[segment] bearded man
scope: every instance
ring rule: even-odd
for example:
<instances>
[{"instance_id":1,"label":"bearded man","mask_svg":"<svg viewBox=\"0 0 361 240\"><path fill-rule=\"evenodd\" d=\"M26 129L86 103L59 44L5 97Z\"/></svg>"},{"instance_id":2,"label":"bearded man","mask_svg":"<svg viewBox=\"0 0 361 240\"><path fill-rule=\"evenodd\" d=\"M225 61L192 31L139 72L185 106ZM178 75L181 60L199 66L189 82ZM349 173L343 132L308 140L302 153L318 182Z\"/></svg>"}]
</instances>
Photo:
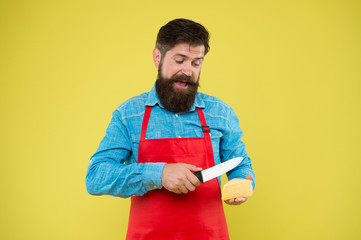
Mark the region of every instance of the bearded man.
<instances>
[{"instance_id":1,"label":"bearded man","mask_svg":"<svg viewBox=\"0 0 361 240\"><path fill-rule=\"evenodd\" d=\"M220 177L202 183L193 173L216 165L237 157L243 157L243 162L227 173L228 179L239 178L251 179L254 188L254 173L251 166L251 161L246 152L244 143L240 140L243 134L238 125L238 118L230 106L217 98L198 92L200 71L205 56L209 50L209 33L201 24L185 19L175 19L162 27L158 33L156 47L153 52L153 60L159 74L154 86L150 91L130 99L117 108L97 151L91 158L86 177L86 185L89 193L95 195L110 195L126 198L131 197L131 205L127 235L127 239L229 239L227 227L221 199ZM245 202L248 198L237 198L224 201L229 205L238 205Z\"/></svg>"}]
</instances>

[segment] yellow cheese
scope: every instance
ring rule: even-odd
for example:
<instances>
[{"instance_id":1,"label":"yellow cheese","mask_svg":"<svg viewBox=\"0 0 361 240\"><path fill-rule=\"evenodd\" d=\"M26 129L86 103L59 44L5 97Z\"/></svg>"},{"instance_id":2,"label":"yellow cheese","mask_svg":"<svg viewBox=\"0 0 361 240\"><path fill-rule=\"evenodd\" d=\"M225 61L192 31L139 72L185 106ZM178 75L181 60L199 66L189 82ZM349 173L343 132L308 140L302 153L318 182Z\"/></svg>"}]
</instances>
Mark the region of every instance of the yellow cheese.
<instances>
[{"instance_id":1,"label":"yellow cheese","mask_svg":"<svg viewBox=\"0 0 361 240\"><path fill-rule=\"evenodd\" d=\"M222 196L222 200L226 200L236 198L248 197L252 196L253 192L252 181L247 179L232 179L232 180L226 183L223 188Z\"/></svg>"}]
</instances>

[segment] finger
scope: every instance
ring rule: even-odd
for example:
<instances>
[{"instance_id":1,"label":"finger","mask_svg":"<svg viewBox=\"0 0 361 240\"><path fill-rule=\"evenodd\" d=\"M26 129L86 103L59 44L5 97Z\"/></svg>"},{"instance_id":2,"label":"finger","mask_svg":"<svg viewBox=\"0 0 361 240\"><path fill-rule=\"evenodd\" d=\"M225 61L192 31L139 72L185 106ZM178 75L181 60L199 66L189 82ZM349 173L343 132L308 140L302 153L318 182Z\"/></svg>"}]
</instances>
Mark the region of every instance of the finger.
<instances>
[{"instance_id":1,"label":"finger","mask_svg":"<svg viewBox=\"0 0 361 240\"><path fill-rule=\"evenodd\" d=\"M243 202L237 201L235 200L237 199L233 199L233 203L232 201L231 205L239 205Z\"/></svg>"},{"instance_id":2,"label":"finger","mask_svg":"<svg viewBox=\"0 0 361 240\"><path fill-rule=\"evenodd\" d=\"M184 193L184 194L188 193L188 191L184 185L180 186L179 189L180 193Z\"/></svg>"},{"instance_id":3,"label":"finger","mask_svg":"<svg viewBox=\"0 0 361 240\"><path fill-rule=\"evenodd\" d=\"M229 200L225 200L224 202L231 205L234 201L234 199L227 199Z\"/></svg>"},{"instance_id":4,"label":"finger","mask_svg":"<svg viewBox=\"0 0 361 240\"><path fill-rule=\"evenodd\" d=\"M250 174L248 175L247 175L245 179L252 180L252 178L253 178L251 174Z\"/></svg>"},{"instance_id":5,"label":"finger","mask_svg":"<svg viewBox=\"0 0 361 240\"><path fill-rule=\"evenodd\" d=\"M200 171L203 169L196 166L189 164L184 164L186 168L193 172Z\"/></svg>"},{"instance_id":6,"label":"finger","mask_svg":"<svg viewBox=\"0 0 361 240\"><path fill-rule=\"evenodd\" d=\"M245 202L245 200L246 202L248 198L236 198L235 201L236 202L240 204Z\"/></svg>"},{"instance_id":7,"label":"finger","mask_svg":"<svg viewBox=\"0 0 361 240\"><path fill-rule=\"evenodd\" d=\"M194 191L195 190L195 186L189 181L186 181L184 184L185 188L190 191Z\"/></svg>"},{"instance_id":8,"label":"finger","mask_svg":"<svg viewBox=\"0 0 361 240\"><path fill-rule=\"evenodd\" d=\"M237 198L233 199L225 200L224 202L230 205L239 205L245 202L245 200L246 202L248 198Z\"/></svg>"},{"instance_id":9,"label":"finger","mask_svg":"<svg viewBox=\"0 0 361 240\"><path fill-rule=\"evenodd\" d=\"M200 185L201 183L199 179L191 172L189 171L186 175L186 176L188 180L192 185L196 187Z\"/></svg>"}]
</instances>

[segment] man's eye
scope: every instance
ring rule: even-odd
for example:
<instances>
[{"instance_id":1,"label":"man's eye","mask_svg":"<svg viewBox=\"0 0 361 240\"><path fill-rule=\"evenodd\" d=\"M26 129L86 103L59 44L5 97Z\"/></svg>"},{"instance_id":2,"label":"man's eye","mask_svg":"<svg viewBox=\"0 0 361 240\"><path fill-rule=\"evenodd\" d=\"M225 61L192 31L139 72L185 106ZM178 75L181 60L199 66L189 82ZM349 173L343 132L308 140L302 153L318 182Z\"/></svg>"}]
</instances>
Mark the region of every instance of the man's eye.
<instances>
[{"instance_id":1,"label":"man's eye","mask_svg":"<svg viewBox=\"0 0 361 240\"><path fill-rule=\"evenodd\" d=\"M176 60L175 59L176 63L181 64L183 63L183 60Z\"/></svg>"},{"instance_id":2,"label":"man's eye","mask_svg":"<svg viewBox=\"0 0 361 240\"><path fill-rule=\"evenodd\" d=\"M195 62L194 61L193 66L197 67L200 66L200 62Z\"/></svg>"}]
</instances>

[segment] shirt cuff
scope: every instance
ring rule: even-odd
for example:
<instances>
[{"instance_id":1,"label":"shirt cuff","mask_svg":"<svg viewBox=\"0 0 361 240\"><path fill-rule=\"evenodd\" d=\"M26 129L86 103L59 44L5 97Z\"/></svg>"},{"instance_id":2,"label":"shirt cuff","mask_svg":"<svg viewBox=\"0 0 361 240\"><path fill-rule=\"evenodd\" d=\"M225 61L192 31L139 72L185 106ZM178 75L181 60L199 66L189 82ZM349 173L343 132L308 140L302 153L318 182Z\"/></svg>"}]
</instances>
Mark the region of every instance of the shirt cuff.
<instances>
[{"instance_id":1,"label":"shirt cuff","mask_svg":"<svg viewBox=\"0 0 361 240\"><path fill-rule=\"evenodd\" d=\"M161 189L162 187L162 175L163 169L166 163L144 163L143 173L142 174L142 178L143 184L147 191L148 191L156 189Z\"/></svg>"}]
</instances>

